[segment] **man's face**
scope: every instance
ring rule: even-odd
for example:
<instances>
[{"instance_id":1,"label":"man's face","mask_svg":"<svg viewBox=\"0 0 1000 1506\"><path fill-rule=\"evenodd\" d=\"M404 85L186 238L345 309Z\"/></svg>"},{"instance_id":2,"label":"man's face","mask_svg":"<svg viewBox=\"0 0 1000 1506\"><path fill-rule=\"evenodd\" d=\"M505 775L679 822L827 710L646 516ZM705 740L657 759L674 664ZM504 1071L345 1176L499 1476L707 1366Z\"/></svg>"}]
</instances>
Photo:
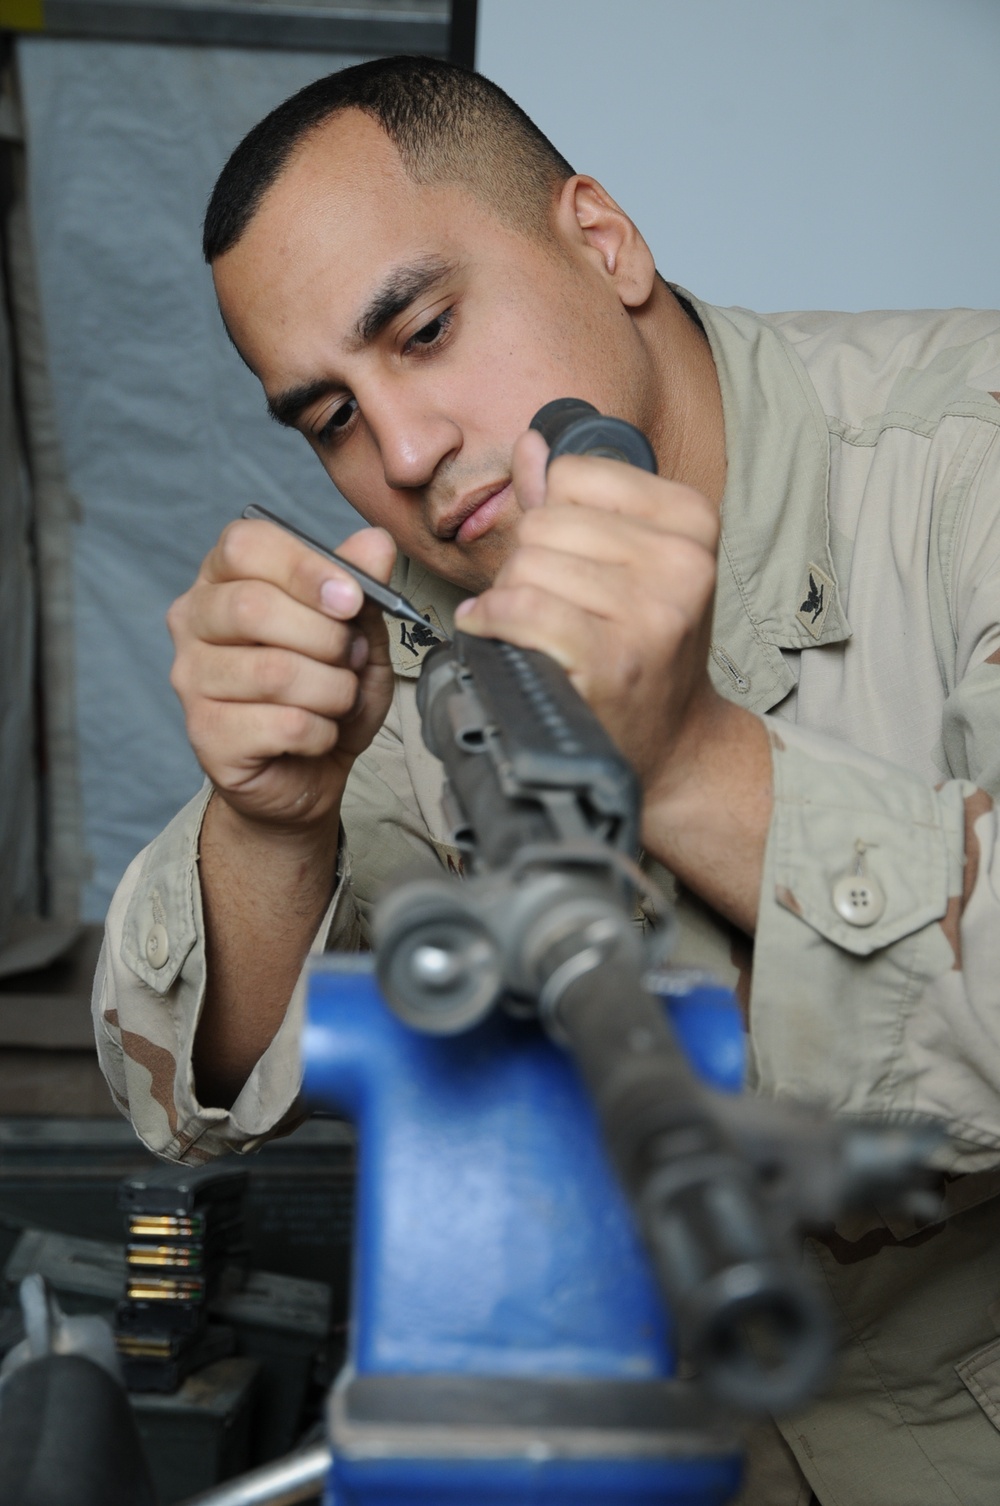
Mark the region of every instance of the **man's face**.
<instances>
[{"instance_id":1,"label":"man's face","mask_svg":"<svg viewBox=\"0 0 1000 1506\"><path fill-rule=\"evenodd\" d=\"M273 413L304 433L333 482L369 524L385 527L405 554L472 592L485 589L512 548L520 510L510 482L512 445L540 406L558 396L581 397L633 421L643 421L638 341L597 250L565 215L548 242L511 228L461 186L418 186L405 175L393 145L369 118L349 110L311 135L273 186L240 241L214 264L221 312L240 352L261 381Z\"/></svg>"}]
</instances>

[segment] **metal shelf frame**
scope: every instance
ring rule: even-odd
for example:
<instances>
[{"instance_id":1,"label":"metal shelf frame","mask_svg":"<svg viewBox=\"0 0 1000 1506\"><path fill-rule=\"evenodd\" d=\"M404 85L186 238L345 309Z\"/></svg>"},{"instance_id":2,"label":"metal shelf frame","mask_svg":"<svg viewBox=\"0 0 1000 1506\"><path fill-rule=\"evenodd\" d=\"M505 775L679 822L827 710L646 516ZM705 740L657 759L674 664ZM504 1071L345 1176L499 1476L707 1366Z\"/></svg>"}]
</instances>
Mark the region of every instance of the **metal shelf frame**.
<instances>
[{"instance_id":1,"label":"metal shelf frame","mask_svg":"<svg viewBox=\"0 0 1000 1506\"><path fill-rule=\"evenodd\" d=\"M91 40L128 41L377 55L404 53L437 56L474 68L477 0L370 0L367 4L328 0L193 0L0 0L0 32Z\"/></svg>"}]
</instances>

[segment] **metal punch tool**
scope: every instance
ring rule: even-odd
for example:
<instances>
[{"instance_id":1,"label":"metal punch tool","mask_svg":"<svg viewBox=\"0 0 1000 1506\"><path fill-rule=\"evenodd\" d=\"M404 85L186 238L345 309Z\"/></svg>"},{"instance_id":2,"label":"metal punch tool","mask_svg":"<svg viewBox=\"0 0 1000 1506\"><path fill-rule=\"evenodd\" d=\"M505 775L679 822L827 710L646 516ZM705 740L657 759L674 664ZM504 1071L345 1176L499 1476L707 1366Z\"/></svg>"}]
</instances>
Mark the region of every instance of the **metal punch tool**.
<instances>
[{"instance_id":1,"label":"metal punch tool","mask_svg":"<svg viewBox=\"0 0 1000 1506\"><path fill-rule=\"evenodd\" d=\"M242 511L243 518L264 520L276 525L337 566L354 579L361 587L365 596L379 606L384 612L430 631L439 641L450 642L448 635L420 612L406 597L376 579L359 567L345 559L335 551L328 548L294 525L258 504L250 504Z\"/></svg>"}]
</instances>

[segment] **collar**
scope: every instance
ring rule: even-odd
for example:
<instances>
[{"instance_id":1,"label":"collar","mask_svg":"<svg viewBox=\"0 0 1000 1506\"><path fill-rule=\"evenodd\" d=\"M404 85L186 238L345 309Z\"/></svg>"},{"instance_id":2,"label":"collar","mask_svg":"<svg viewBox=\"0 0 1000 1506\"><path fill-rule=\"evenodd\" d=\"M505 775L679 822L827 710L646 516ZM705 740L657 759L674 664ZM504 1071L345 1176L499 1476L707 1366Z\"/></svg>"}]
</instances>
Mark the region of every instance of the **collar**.
<instances>
[{"instance_id":1,"label":"collar","mask_svg":"<svg viewBox=\"0 0 1000 1506\"><path fill-rule=\"evenodd\" d=\"M763 317L739 308L725 309L703 303L681 288L674 289L694 310L706 331L719 377L726 435L727 480L722 507L722 529L711 672L718 689L730 698L737 695L755 710L767 710L791 691L796 679L780 650L801 650L844 641L852 633L841 605L829 540L829 430L816 391L795 351Z\"/></svg>"}]
</instances>

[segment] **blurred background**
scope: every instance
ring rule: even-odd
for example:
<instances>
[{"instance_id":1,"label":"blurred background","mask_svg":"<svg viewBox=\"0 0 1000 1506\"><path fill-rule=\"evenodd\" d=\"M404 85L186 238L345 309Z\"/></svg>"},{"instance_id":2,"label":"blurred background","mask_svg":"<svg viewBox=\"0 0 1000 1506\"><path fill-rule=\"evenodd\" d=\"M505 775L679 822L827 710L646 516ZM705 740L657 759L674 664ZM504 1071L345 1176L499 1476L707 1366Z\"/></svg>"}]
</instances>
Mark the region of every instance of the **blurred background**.
<instances>
[{"instance_id":1,"label":"blurred background","mask_svg":"<svg viewBox=\"0 0 1000 1506\"><path fill-rule=\"evenodd\" d=\"M145 1155L113 1108L93 1059L87 1002L103 913L127 864L201 784L168 679L171 651L163 616L227 521L257 500L337 542L353 520L302 441L266 420L261 393L225 338L199 248L201 218L213 180L238 139L272 106L312 79L365 57L416 50L472 63L510 92L574 165L599 177L648 236L662 273L711 301L760 309L994 306L1000 301L997 148L1000 132L1000 4L992 0L574 0L153 0L0 0L0 1257L6 1261L28 1230L107 1240L120 1238L113 1188ZM294 1280L345 1270L351 1150L339 1127L315 1124L262 1156L248 1195L252 1261Z\"/></svg>"},{"instance_id":2,"label":"blurred background","mask_svg":"<svg viewBox=\"0 0 1000 1506\"><path fill-rule=\"evenodd\" d=\"M478 68L510 92L577 167L599 177L644 230L663 273L709 301L764 310L953 307L995 307L1000 294L1000 197L995 145L1000 119L1000 4L995 0L617 0L479 0Z\"/></svg>"}]
</instances>

